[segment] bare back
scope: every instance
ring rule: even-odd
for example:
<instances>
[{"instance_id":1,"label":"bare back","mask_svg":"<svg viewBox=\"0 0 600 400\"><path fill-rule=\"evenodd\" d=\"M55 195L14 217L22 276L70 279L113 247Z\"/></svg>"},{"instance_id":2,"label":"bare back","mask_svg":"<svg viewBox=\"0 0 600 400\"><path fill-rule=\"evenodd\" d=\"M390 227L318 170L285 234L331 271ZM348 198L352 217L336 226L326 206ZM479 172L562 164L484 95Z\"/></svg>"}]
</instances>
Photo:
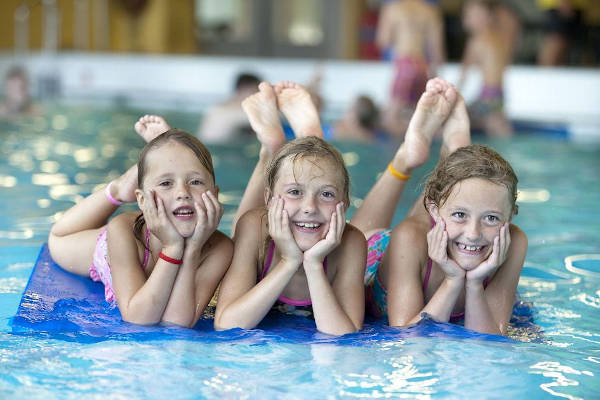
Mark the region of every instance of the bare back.
<instances>
[{"instance_id":1,"label":"bare back","mask_svg":"<svg viewBox=\"0 0 600 400\"><path fill-rule=\"evenodd\" d=\"M382 47L392 46L396 57L409 56L424 58L426 54L438 52L434 47L439 47L436 43L440 41L442 26L441 16L435 7L421 0L402 0L388 4L383 8L377 35L377 42Z\"/></svg>"},{"instance_id":2,"label":"bare back","mask_svg":"<svg viewBox=\"0 0 600 400\"><path fill-rule=\"evenodd\" d=\"M503 77L504 70L510 62L512 49L499 32L493 31L488 31L480 34L472 39L472 60L474 64L478 65L481 71L484 83L489 86L502 87Z\"/></svg>"}]
</instances>

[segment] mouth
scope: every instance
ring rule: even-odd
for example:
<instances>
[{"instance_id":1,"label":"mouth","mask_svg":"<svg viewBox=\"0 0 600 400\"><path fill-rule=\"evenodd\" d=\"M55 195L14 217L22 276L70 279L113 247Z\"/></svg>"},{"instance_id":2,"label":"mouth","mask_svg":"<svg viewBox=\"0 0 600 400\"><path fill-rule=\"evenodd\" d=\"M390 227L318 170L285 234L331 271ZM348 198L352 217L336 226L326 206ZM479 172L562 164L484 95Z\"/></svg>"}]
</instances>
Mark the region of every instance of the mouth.
<instances>
[{"instance_id":1,"label":"mouth","mask_svg":"<svg viewBox=\"0 0 600 400\"><path fill-rule=\"evenodd\" d=\"M293 224L298 231L308 233L317 233L323 224L315 222L294 222Z\"/></svg>"},{"instance_id":2,"label":"mouth","mask_svg":"<svg viewBox=\"0 0 600 400\"><path fill-rule=\"evenodd\" d=\"M195 213L195 210L191 207L187 206L183 206L174 210L172 213L175 217L176 218L180 220L187 220L192 219Z\"/></svg>"},{"instance_id":3,"label":"mouth","mask_svg":"<svg viewBox=\"0 0 600 400\"><path fill-rule=\"evenodd\" d=\"M486 245L473 245L462 243L455 242L455 245L458 250L459 253L471 256L478 256L484 253L488 246Z\"/></svg>"}]
</instances>

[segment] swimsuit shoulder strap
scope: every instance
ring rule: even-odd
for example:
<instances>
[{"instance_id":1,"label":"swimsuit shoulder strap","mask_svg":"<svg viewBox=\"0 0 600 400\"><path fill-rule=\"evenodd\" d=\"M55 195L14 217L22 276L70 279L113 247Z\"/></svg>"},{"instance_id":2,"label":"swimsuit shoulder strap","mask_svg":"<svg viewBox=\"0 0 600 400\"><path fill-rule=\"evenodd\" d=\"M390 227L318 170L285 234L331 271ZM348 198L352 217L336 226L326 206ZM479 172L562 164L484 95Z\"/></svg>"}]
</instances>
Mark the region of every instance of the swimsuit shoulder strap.
<instances>
[{"instance_id":1,"label":"swimsuit shoulder strap","mask_svg":"<svg viewBox=\"0 0 600 400\"><path fill-rule=\"evenodd\" d=\"M272 259L274 254L274 250L275 246L274 241L271 241L269 245L267 256L265 260L263 268L259 280L262 280L268 271L271 265Z\"/></svg>"},{"instance_id":2,"label":"swimsuit shoulder strap","mask_svg":"<svg viewBox=\"0 0 600 400\"><path fill-rule=\"evenodd\" d=\"M426 272L425 277L423 281L422 289L424 293L428 285L428 283L432 267L432 261L429 257L428 260L427 268ZM430 228L433 228L435 225L435 221L431 217L430 219Z\"/></svg>"},{"instance_id":3,"label":"swimsuit shoulder strap","mask_svg":"<svg viewBox=\"0 0 600 400\"><path fill-rule=\"evenodd\" d=\"M149 247L150 231L146 228L145 237L145 238L144 259L142 265L142 269L145 270L148 264L150 252Z\"/></svg>"}]
</instances>

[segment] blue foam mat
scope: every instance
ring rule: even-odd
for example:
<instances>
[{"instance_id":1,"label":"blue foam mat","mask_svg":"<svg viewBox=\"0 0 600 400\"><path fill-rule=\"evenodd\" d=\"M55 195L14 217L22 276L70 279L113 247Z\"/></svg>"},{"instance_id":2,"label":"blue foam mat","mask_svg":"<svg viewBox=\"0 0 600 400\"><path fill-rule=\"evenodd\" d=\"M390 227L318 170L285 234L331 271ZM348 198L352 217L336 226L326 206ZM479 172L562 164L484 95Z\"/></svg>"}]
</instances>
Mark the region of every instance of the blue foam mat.
<instances>
[{"instance_id":1,"label":"blue foam mat","mask_svg":"<svg viewBox=\"0 0 600 400\"><path fill-rule=\"evenodd\" d=\"M359 345L374 341L395 340L417 337L473 338L493 341L512 342L507 337L477 333L458 325L437 322L429 318L425 318L413 327L402 329L387 326L386 321L367 319L362 331L338 337L322 334L316 330L314 320L302 317L285 315L278 312L271 312L256 329L249 330L235 329L218 332L213 329L213 320L209 318L199 320L193 329L171 326L141 326L122 321L118 308L112 308L105 302L103 285L88 278L80 277L64 271L51 259L47 245L43 245L16 313L11 322L13 334L57 339L80 342L95 342L107 340L162 340L181 339L207 342L239 341L257 343L272 341L298 343L336 343L348 345ZM532 325L532 308L524 303L517 303L514 308L513 323L522 326Z\"/></svg>"}]
</instances>

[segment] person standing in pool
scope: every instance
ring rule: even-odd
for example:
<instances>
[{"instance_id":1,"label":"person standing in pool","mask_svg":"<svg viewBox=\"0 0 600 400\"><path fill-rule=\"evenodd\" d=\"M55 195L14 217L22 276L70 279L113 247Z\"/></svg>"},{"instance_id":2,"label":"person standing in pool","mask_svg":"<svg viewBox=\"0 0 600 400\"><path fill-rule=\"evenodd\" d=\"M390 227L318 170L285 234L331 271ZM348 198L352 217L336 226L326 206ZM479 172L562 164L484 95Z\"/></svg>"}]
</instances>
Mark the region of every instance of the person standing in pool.
<instances>
[{"instance_id":1,"label":"person standing in pool","mask_svg":"<svg viewBox=\"0 0 600 400\"><path fill-rule=\"evenodd\" d=\"M231 260L233 247L230 238L216 230L224 209L217 199L218 192L210 153L200 141L188 133L170 128L163 118L146 115L135 124L136 131L148 142L140 154L138 163L117 179L108 184L103 190L93 193L64 213L51 229L48 242L51 256L65 270L104 283L106 302L117 305L125 321L143 325L166 323L190 327L194 326L212 297ZM136 201L142 212L136 211L121 214L107 221L121 203Z\"/></svg>"},{"instance_id":2,"label":"person standing in pool","mask_svg":"<svg viewBox=\"0 0 600 400\"><path fill-rule=\"evenodd\" d=\"M366 242L361 232L345 221L345 212L349 204L349 177L340 153L322 139L322 131L317 111L307 91L299 85L289 82L283 82L274 87L264 81L259 87L259 92L245 100L242 105L262 145L259 161L246 189L234 223L234 254L231 266L222 282L216 308L214 325L217 330L236 328L250 329L256 327L271 309L275 308L283 312L313 316L318 330L328 334L339 335L357 331L362 327L364 312L364 293L363 280L366 257ZM280 110L290 124L297 138L287 144L279 117Z\"/></svg>"},{"instance_id":3,"label":"person standing in pool","mask_svg":"<svg viewBox=\"0 0 600 400\"><path fill-rule=\"evenodd\" d=\"M504 95L503 84L504 72L511 60L514 47L514 43L501 30L496 17L494 1L490 0L469 0L465 5L463 11L463 25L470 34L463 56L461 72L458 87L462 88L468 69L472 65L477 65L482 74L483 86L477 100L468 107L472 123L475 128L482 129L488 136L511 136L513 132L512 127L504 111Z\"/></svg>"},{"instance_id":4,"label":"person standing in pool","mask_svg":"<svg viewBox=\"0 0 600 400\"><path fill-rule=\"evenodd\" d=\"M463 99L450 84L438 78L429 81L409 126L405 139L393 160L366 197L350 223L364 232L369 244L365 280L368 311L376 316L387 315L391 326L406 326L418 322L425 313L439 321L464 321L464 327L480 332L498 334L506 333L527 248L526 234L510 221L517 212L517 177L509 164L496 152L486 147L470 144L470 124ZM429 156L429 146L433 137L441 127L443 138L439 163L428 179L423 193L404 221L390 231L392 218L401 194L412 170L425 162Z\"/></svg>"},{"instance_id":5,"label":"person standing in pool","mask_svg":"<svg viewBox=\"0 0 600 400\"><path fill-rule=\"evenodd\" d=\"M437 69L444 59L443 22L438 7L423 0L398 0L388 2L382 8L377 26L376 37L376 43L382 50L391 49L394 58L395 70L395 76L392 86L390 102L382 117L383 128L394 137L402 138L420 96L425 90L425 86L428 78L436 75Z\"/></svg>"}]
</instances>

